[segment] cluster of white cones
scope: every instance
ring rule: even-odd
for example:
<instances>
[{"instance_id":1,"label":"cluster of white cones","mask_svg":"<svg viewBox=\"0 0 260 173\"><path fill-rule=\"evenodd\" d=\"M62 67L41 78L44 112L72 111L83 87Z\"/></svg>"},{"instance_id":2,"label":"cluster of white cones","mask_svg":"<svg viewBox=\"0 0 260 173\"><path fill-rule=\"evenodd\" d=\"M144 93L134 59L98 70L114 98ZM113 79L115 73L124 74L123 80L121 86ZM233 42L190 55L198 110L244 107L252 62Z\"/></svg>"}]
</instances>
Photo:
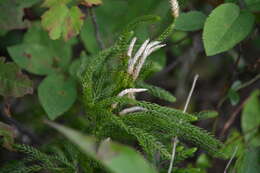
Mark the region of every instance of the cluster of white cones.
<instances>
[{"instance_id":1,"label":"cluster of white cones","mask_svg":"<svg viewBox=\"0 0 260 173\"><path fill-rule=\"evenodd\" d=\"M148 39L144 42L135 54L136 55L132 56L134 46L136 42L137 38L135 37L134 37L131 42L129 47L128 50L127 54L129 58L128 67L128 74L130 74L133 78L135 80L137 79L142 68L148 56L155 51L165 46L165 44L161 44L161 42L157 41L152 41L151 43L149 39Z\"/></svg>"},{"instance_id":2,"label":"cluster of white cones","mask_svg":"<svg viewBox=\"0 0 260 173\"><path fill-rule=\"evenodd\" d=\"M148 39L143 43L137 51L134 56L132 55L135 44L138 38L134 37L131 42L128 49L127 54L129 58L127 71L130 76L132 76L133 80L137 79L144 64L148 56L155 51L165 46L165 44L161 44L161 42L157 41L151 41ZM129 88L120 92L118 95L120 97L127 95L129 96L127 97L134 98L135 93L147 91L147 89L143 88ZM134 107L127 108L123 110L118 114L121 115L127 114L132 112L143 111L146 109L138 106L134 106ZM118 105L113 103L112 108L114 108Z\"/></svg>"}]
</instances>

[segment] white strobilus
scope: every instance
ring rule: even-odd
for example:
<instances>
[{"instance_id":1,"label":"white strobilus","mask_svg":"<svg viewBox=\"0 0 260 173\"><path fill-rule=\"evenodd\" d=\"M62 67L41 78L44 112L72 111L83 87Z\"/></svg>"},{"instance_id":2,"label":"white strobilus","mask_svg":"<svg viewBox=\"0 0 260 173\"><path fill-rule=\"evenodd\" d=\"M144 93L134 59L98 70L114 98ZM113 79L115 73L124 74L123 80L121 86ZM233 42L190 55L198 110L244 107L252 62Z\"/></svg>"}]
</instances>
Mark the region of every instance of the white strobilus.
<instances>
[{"instance_id":1,"label":"white strobilus","mask_svg":"<svg viewBox=\"0 0 260 173\"><path fill-rule=\"evenodd\" d=\"M137 79L144 64L148 56L155 51L165 46L165 44L161 44L161 42L157 41L151 41L150 43L150 39L145 40L143 44L140 47L135 54L134 56L133 54L133 50L137 39L138 38L134 37L131 42L128 49L127 54L128 58L129 57L127 73L135 80ZM118 94L119 98L127 94L129 98L135 99L134 94L138 92L142 92L147 91L147 89L139 88L129 88L122 91ZM121 111L119 114L122 115L133 112L138 111L144 111L145 109L141 107L135 106L136 107L127 108ZM114 108L118 105L113 103L112 108Z\"/></svg>"},{"instance_id":2,"label":"white strobilus","mask_svg":"<svg viewBox=\"0 0 260 173\"><path fill-rule=\"evenodd\" d=\"M137 51L134 56L132 55L134 46L136 42L137 38L135 37L134 37L131 42L129 46L127 54L129 58L128 65L128 74L132 76L135 81L137 79L142 68L148 56L155 51L165 46L165 44L161 44L161 42L157 41L151 41L148 39L145 41Z\"/></svg>"}]
</instances>

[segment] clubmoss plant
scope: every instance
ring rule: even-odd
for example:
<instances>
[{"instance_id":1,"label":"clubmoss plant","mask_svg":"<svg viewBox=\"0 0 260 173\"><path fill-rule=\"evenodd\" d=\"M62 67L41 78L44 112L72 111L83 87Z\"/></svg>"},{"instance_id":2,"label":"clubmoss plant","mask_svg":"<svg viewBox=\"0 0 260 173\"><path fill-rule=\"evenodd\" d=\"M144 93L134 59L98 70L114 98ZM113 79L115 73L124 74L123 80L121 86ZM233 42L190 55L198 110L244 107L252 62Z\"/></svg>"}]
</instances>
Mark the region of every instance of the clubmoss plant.
<instances>
[{"instance_id":1,"label":"clubmoss plant","mask_svg":"<svg viewBox=\"0 0 260 173\"><path fill-rule=\"evenodd\" d=\"M86 66L82 66L84 72L81 77L82 81L84 99L87 116L94 122L95 126L92 133L101 139L109 137L113 140L121 140L117 136L128 135L133 136L139 143L139 144L151 160L158 151L163 159L169 160L171 157L169 150L172 136L177 136L180 140L180 145L184 147L183 151L190 150L184 142L192 143L196 146L204 149L213 156L221 156L219 150L223 145L209 133L202 129L191 124L193 122L198 120L197 114L190 114L177 109L165 107L157 104L135 100L135 94L138 92L148 91L152 88L153 92L149 93L171 100L173 97L170 93L162 89L145 83L141 76L145 71L141 69L145 65L145 61L151 53L165 46L166 45L162 43L173 29L173 25L170 25L161 36L157 37L162 39L151 41L148 39L144 41L134 55L132 54L136 48L137 37L131 38L132 34L127 37L122 36L126 36L130 29L125 29L120 38L112 48L105 50L96 56L92 57ZM176 153L177 159L182 161L181 154ZM106 78L101 82L97 82L102 78ZM137 88L141 84L143 88ZM112 65L111 62L116 63ZM125 46L126 42L128 46Z\"/></svg>"}]
</instances>

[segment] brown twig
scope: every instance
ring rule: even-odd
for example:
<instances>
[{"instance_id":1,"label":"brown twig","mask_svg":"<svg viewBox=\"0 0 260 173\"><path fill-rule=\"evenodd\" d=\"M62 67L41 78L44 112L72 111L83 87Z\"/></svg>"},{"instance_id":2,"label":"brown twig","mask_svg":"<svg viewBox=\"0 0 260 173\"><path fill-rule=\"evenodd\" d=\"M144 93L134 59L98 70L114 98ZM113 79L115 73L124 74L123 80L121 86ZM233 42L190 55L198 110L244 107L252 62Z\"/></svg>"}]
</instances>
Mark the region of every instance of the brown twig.
<instances>
[{"instance_id":1,"label":"brown twig","mask_svg":"<svg viewBox=\"0 0 260 173\"><path fill-rule=\"evenodd\" d=\"M5 104L3 108L2 114L0 111L0 119L4 120L6 123L11 124L16 127L17 130L23 134L29 137L35 144L39 144L41 143L40 140L32 131L21 124L16 120L13 118L12 117L10 109L10 104Z\"/></svg>"},{"instance_id":2,"label":"brown twig","mask_svg":"<svg viewBox=\"0 0 260 173\"><path fill-rule=\"evenodd\" d=\"M11 117L10 103L10 99L8 98L4 98L4 105L3 112L9 117Z\"/></svg>"},{"instance_id":3,"label":"brown twig","mask_svg":"<svg viewBox=\"0 0 260 173\"><path fill-rule=\"evenodd\" d=\"M89 8L89 13L95 30L95 36L98 44L101 49L104 49L105 47L101 38L100 33L99 27L98 25L96 16L93 9L91 8Z\"/></svg>"},{"instance_id":4,"label":"brown twig","mask_svg":"<svg viewBox=\"0 0 260 173\"><path fill-rule=\"evenodd\" d=\"M255 82L260 79L260 73L257 75L252 79L244 83L235 90L238 91L249 86Z\"/></svg>"},{"instance_id":5,"label":"brown twig","mask_svg":"<svg viewBox=\"0 0 260 173\"><path fill-rule=\"evenodd\" d=\"M257 75L252 79L244 83L240 86L233 90L237 91L236 92L241 90L241 89L245 88L249 86L255 82L260 79L260 74ZM219 111L221 107L228 97L229 96L225 95L226 96L221 99L220 100L217 106L217 108Z\"/></svg>"},{"instance_id":6,"label":"brown twig","mask_svg":"<svg viewBox=\"0 0 260 173\"><path fill-rule=\"evenodd\" d=\"M244 105L247 101L249 97L249 95L247 98L242 101L242 102L235 110L231 115L227 122L225 123L223 128L220 134L221 137L224 137L225 134L230 127L233 123L235 120L235 119L242 109Z\"/></svg>"}]
</instances>

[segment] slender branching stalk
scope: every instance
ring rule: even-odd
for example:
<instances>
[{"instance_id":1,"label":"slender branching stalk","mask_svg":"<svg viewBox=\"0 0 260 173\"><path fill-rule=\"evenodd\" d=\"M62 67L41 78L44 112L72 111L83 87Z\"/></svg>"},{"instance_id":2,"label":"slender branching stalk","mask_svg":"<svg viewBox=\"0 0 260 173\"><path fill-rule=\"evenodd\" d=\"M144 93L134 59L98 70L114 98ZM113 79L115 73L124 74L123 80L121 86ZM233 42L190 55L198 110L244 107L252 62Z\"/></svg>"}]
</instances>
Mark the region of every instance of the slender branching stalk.
<instances>
[{"instance_id":1,"label":"slender branching stalk","mask_svg":"<svg viewBox=\"0 0 260 173\"><path fill-rule=\"evenodd\" d=\"M234 158L237 152L238 148L238 146L236 146L232 155L226 166L224 170L224 173L226 173L229 167L232 162L232 161Z\"/></svg>"},{"instance_id":2,"label":"slender branching stalk","mask_svg":"<svg viewBox=\"0 0 260 173\"><path fill-rule=\"evenodd\" d=\"M196 83L199 76L197 73L194 78L192 86L187 99L185 105L184 110L183 108L183 112L184 114L187 110L192 94L195 88ZM176 135L173 140L173 148L171 156L172 156L171 158L170 165L168 171L168 173L171 173L172 171L174 159L176 150L176 146L178 142L178 139Z\"/></svg>"}]
</instances>

